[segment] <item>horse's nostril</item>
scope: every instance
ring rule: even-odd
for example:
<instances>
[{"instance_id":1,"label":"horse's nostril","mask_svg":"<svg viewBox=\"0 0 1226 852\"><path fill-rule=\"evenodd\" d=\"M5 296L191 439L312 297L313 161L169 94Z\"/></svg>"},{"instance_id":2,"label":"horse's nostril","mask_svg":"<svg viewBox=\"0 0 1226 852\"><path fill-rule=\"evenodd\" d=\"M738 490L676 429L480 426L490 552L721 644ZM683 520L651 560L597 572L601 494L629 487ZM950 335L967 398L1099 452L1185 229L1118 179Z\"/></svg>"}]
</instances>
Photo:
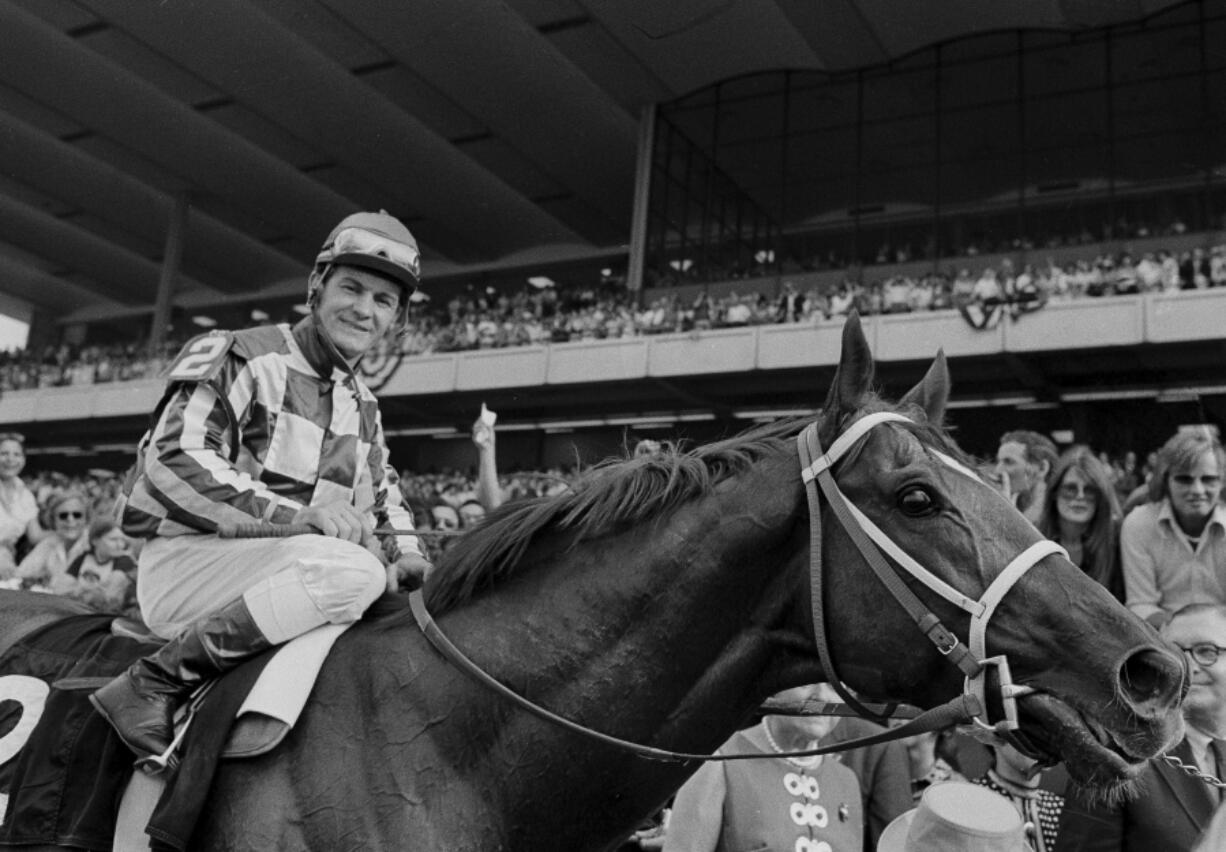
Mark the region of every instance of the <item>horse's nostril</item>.
<instances>
[{"instance_id":1,"label":"horse's nostril","mask_svg":"<svg viewBox=\"0 0 1226 852\"><path fill-rule=\"evenodd\" d=\"M1125 660L1119 672L1119 682L1121 691L1137 709L1159 705L1166 706L1175 701L1181 700L1187 688L1186 663L1159 649L1152 648L1134 653Z\"/></svg>"}]
</instances>

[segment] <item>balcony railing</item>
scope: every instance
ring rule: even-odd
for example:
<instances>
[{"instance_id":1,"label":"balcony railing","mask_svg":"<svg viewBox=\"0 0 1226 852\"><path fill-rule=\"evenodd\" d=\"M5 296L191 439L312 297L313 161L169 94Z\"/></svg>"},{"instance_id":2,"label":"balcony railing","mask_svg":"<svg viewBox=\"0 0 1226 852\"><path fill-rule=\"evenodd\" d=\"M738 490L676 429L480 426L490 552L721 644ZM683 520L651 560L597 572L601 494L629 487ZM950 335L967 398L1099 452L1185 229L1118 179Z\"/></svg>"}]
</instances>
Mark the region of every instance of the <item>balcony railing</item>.
<instances>
[{"instance_id":1,"label":"balcony railing","mask_svg":"<svg viewBox=\"0 0 1226 852\"><path fill-rule=\"evenodd\" d=\"M660 335L406 357L377 391L380 396L403 397L461 391L639 380L646 378L777 370L832 365L838 361L842 322L834 320L816 324L782 324ZM939 347L951 358L1013 352L1019 353L1226 339L1226 288L1161 294L1055 301L1014 321L1005 317L994 329L976 330L954 311L866 316L864 326L876 359L885 362L930 359ZM162 392L161 380L137 381L11 391L0 397L0 425L127 416L151 412Z\"/></svg>"}]
</instances>

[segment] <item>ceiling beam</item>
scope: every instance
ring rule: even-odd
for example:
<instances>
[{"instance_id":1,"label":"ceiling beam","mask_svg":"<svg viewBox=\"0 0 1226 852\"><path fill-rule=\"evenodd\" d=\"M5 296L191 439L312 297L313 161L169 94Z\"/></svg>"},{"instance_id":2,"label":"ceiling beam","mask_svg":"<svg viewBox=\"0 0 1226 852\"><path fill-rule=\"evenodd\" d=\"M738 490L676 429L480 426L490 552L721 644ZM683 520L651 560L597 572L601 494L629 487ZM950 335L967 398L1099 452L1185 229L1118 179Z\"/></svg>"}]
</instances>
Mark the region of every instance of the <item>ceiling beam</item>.
<instances>
[{"instance_id":1,"label":"ceiling beam","mask_svg":"<svg viewBox=\"0 0 1226 852\"><path fill-rule=\"evenodd\" d=\"M150 300L156 292L161 265L87 231L69 222L6 196L0 196L0 233L7 242L54 265L68 268L98 282L103 288L98 292L117 301L128 303ZM202 286L199 282L183 277L184 286Z\"/></svg>"},{"instance_id":2,"label":"ceiling beam","mask_svg":"<svg viewBox=\"0 0 1226 852\"><path fill-rule=\"evenodd\" d=\"M46 132L40 131L8 114L0 113L0 158L9 174L35 189L133 236L127 247L133 250L140 243L159 247L164 239L172 203L169 196ZM222 292L251 287L304 271L308 260L295 260L246 234L224 224L198 210L191 211L183 265L185 272Z\"/></svg>"},{"instance_id":3,"label":"ceiling beam","mask_svg":"<svg viewBox=\"0 0 1226 852\"><path fill-rule=\"evenodd\" d=\"M585 242L559 222L333 60L250 3L233 0L181 0L170 10L157 5L116 0L84 0L85 5L119 28L299 138L308 141L382 195L353 200L361 206L384 207L403 217L417 219L426 239L449 254L464 254L473 259L493 259L528 244ZM436 236L429 228L434 222L443 228Z\"/></svg>"},{"instance_id":4,"label":"ceiling beam","mask_svg":"<svg viewBox=\"0 0 1226 852\"><path fill-rule=\"evenodd\" d=\"M36 102L141 155L178 179L176 184L156 187L167 194L191 189L196 206L224 218L242 217L250 230L276 234L326 234L339 219L355 209L355 203L309 179L288 164L167 95L151 83L105 59L82 44L14 5L0 3L0 30L6 34L6 46L0 61L0 79Z\"/></svg>"},{"instance_id":5,"label":"ceiling beam","mask_svg":"<svg viewBox=\"0 0 1226 852\"><path fill-rule=\"evenodd\" d=\"M624 242L628 232L637 141L637 121L560 52L551 41L502 0L469 0L447 3L389 3L382 0L322 0L393 57L452 100L479 117L496 137L508 143L537 167L605 217Z\"/></svg>"},{"instance_id":6,"label":"ceiling beam","mask_svg":"<svg viewBox=\"0 0 1226 852\"><path fill-rule=\"evenodd\" d=\"M30 304L37 310L47 311L57 316L63 316L83 303L98 303L99 295L96 291L71 282L6 254L4 248L0 246L0 275L5 293ZM118 307L118 302L110 299L112 305Z\"/></svg>"}]
</instances>

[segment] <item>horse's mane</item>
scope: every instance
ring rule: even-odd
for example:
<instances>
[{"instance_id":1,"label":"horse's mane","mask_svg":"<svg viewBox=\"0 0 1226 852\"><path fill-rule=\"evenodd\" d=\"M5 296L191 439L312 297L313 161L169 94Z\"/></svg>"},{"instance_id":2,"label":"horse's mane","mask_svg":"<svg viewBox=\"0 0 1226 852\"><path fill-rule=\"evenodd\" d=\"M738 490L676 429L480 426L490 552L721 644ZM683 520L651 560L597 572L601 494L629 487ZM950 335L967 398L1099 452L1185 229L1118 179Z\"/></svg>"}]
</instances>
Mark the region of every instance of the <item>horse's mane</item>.
<instances>
[{"instance_id":1,"label":"horse's mane","mask_svg":"<svg viewBox=\"0 0 1226 852\"><path fill-rule=\"evenodd\" d=\"M533 540L546 530L571 532L571 546L665 514L687 501L710 491L713 486L744 471L758 459L782 449L812 418L790 418L753 428L733 438L688 450L665 444L657 453L633 458L612 458L590 467L563 494L508 503L488 515L478 528L454 540L437 564L433 579L425 589L431 612L441 613L460 605L483 589L512 573Z\"/></svg>"},{"instance_id":2,"label":"horse's mane","mask_svg":"<svg viewBox=\"0 0 1226 852\"><path fill-rule=\"evenodd\" d=\"M592 466L560 495L516 501L491 512L478 528L451 541L424 590L431 613L441 614L455 608L514 573L528 547L544 532L570 532L570 546L622 530L647 520L660 518L689 500L709 492L717 484L740 473L762 457L786 449L813 417L795 417L757 426L731 438L688 450L667 444L658 453L634 458L613 458ZM908 405L908 414L916 415L914 431L926 442L973 465L938 425L928 424L922 413ZM856 413L897 409L873 394Z\"/></svg>"}]
</instances>

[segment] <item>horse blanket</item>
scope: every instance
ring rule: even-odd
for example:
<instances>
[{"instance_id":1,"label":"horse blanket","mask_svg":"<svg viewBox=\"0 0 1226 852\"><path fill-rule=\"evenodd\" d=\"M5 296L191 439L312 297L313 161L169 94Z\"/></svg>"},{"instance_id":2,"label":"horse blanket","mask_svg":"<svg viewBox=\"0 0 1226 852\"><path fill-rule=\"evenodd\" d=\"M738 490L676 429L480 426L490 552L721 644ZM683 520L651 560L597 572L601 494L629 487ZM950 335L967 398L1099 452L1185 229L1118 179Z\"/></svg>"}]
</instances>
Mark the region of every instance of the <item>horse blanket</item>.
<instances>
[{"instance_id":1,"label":"horse blanket","mask_svg":"<svg viewBox=\"0 0 1226 852\"><path fill-rule=\"evenodd\" d=\"M117 806L133 762L133 756L88 702L88 692L62 691L50 685L65 677L114 677L150 647L132 638L113 636L110 629L113 615L82 615L69 617L27 635L0 657L0 729L6 732L0 768L0 790L8 799L0 830L0 845L50 844L102 850L110 849ZM46 697L41 703L28 697L41 693Z\"/></svg>"},{"instance_id":2,"label":"horse blanket","mask_svg":"<svg viewBox=\"0 0 1226 852\"><path fill-rule=\"evenodd\" d=\"M0 657L0 753L0 794L8 797L0 830L0 846L51 845L110 851L121 797L132 771L134 757L88 700L89 690L64 690L53 685L64 678L113 677L156 646L111 634L112 615L74 615L30 633ZM180 766L169 778L148 829L153 849L186 849L237 710L272 655L268 653L240 667L212 689L183 741Z\"/></svg>"}]
</instances>

